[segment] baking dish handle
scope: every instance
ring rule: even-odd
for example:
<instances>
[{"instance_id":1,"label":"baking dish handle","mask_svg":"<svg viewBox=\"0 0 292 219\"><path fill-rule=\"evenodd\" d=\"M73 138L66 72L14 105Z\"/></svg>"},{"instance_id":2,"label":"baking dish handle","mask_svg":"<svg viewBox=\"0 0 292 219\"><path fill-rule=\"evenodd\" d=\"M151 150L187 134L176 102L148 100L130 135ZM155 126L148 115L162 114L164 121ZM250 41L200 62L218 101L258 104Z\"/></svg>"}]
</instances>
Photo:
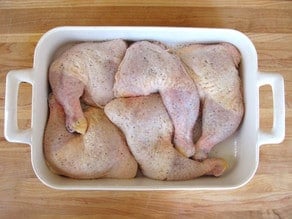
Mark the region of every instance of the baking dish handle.
<instances>
[{"instance_id":1,"label":"baking dish handle","mask_svg":"<svg viewBox=\"0 0 292 219\"><path fill-rule=\"evenodd\" d=\"M260 130L259 131L259 146L266 144L275 144L280 143L284 140L285 136L285 106L284 85L284 81L283 77L279 74L275 73L267 73L259 72L258 77L258 87L260 87L264 85L270 85L272 90L273 98L273 125L272 129L268 132Z\"/></svg>"},{"instance_id":2,"label":"baking dish handle","mask_svg":"<svg viewBox=\"0 0 292 219\"><path fill-rule=\"evenodd\" d=\"M18 91L20 83L25 82L29 83L33 86L33 74L32 69L22 69L20 70L13 70L9 72L6 77L6 86L5 103L5 107L4 130L4 136L9 142L24 143L31 145L32 139L32 128L24 130L19 129L17 121L18 121L17 114L17 109Z\"/></svg>"}]
</instances>

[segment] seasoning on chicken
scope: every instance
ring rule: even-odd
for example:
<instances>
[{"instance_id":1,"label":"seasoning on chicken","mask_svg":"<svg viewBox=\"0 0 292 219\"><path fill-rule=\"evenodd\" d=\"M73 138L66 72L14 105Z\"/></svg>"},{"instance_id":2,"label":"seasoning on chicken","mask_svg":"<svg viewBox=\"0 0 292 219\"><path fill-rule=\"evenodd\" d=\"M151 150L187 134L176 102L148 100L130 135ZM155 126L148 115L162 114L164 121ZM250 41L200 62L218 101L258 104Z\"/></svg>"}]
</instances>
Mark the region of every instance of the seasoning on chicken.
<instances>
[{"instance_id":1,"label":"seasoning on chicken","mask_svg":"<svg viewBox=\"0 0 292 219\"><path fill-rule=\"evenodd\" d=\"M226 43L222 43L218 44L193 44L178 49L176 53L186 65L189 73L197 85L201 100L202 110L202 134L198 141L195 143L196 151L194 158L198 160L205 159L213 146L222 141L234 133L237 129L242 119L244 111L240 79L238 69L241 57L239 52L233 45Z\"/></svg>"},{"instance_id":2,"label":"seasoning on chicken","mask_svg":"<svg viewBox=\"0 0 292 219\"><path fill-rule=\"evenodd\" d=\"M132 44L127 50L124 58L115 77L116 81L114 85L114 92L116 97L126 97L146 95L159 92L162 98L162 100L173 123L174 127L174 138L173 140L176 147L182 154L188 157L194 155L195 149L193 141L193 129L198 115L199 107L199 95L195 84L186 71L180 59L175 55L169 53L164 45L160 43L153 43L146 41L140 41Z\"/></svg>"},{"instance_id":3,"label":"seasoning on chicken","mask_svg":"<svg viewBox=\"0 0 292 219\"><path fill-rule=\"evenodd\" d=\"M189 180L204 175L210 175L219 176L224 172L227 167L226 163L223 159L215 158L210 158L200 162L188 158L182 155L174 148L172 143L173 127L172 123L159 94L153 94L151 95L138 97L120 98L114 99L105 106L105 112L112 122L116 124L124 133L129 147L140 167L144 175L152 179L165 180Z\"/></svg>"},{"instance_id":4,"label":"seasoning on chicken","mask_svg":"<svg viewBox=\"0 0 292 219\"><path fill-rule=\"evenodd\" d=\"M52 90L58 101L61 104L65 111L66 117L66 126L69 131L84 134L88 125L81 108L80 101L81 97L87 104L95 106L103 106L113 98L113 90L114 76L125 53L127 46L124 40L111 40L113 41L101 42L91 42L81 43L74 46L67 50L56 59L51 65L49 71L49 79Z\"/></svg>"},{"instance_id":5,"label":"seasoning on chicken","mask_svg":"<svg viewBox=\"0 0 292 219\"><path fill-rule=\"evenodd\" d=\"M123 135L117 127L107 118L102 109L93 107L89 107L85 110L84 115L88 122L88 131L83 135L77 135L68 132L65 127L65 116L63 108L56 100L52 94L49 99L50 113L44 136L44 154L48 163L48 165L55 173L69 177L81 179L106 178L132 178L136 176L137 168L137 163L129 150Z\"/></svg>"}]
</instances>

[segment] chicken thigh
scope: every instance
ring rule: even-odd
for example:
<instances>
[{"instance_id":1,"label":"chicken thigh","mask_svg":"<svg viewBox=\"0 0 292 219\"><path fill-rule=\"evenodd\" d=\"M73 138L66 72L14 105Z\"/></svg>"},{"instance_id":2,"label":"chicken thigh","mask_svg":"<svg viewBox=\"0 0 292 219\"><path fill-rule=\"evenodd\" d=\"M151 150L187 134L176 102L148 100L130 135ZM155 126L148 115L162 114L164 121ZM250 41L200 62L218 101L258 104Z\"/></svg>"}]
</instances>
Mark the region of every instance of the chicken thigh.
<instances>
[{"instance_id":1,"label":"chicken thigh","mask_svg":"<svg viewBox=\"0 0 292 219\"><path fill-rule=\"evenodd\" d=\"M239 52L233 45L226 43L221 43L219 44L194 44L179 48L176 52L178 55L186 65L189 73L197 85L201 100L202 109L202 134L198 141L195 143L196 151L194 158L200 160L206 158L213 146L225 139L235 132L241 122L244 110L238 67L241 57Z\"/></svg>"},{"instance_id":2,"label":"chicken thigh","mask_svg":"<svg viewBox=\"0 0 292 219\"><path fill-rule=\"evenodd\" d=\"M127 46L124 40L111 40L113 41L101 42L91 42L81 43L74 46L67 50L56 59L51 65L49 71L49 79L52 90L56 98L64 109L66 116L66 126L69 131L84 134L88 125L81 108L80 101L81 96L85 103L95 106L103 106L113 98L113 90L114 76L125 53Z\"/></svg>"},{"instance_id":3,"label":"chicken thigh","mask_svg":"<svg viewBox=\"0 0 292 219\"><path fill-rule=\"evenodd\" d=\"M146 95L153 93L159 92L166 108L174 125L174 138L173 140L176 147L182 154L188 157L192 156L195 151L193 140L193 129L198 115L199 105L199 97L196 86L186 71L179 58L175 55L168 53L166 47L162 44L145 41L140 41L131 45L127 50L124 58L115 77L114 91L115 97L126 97Z\"/></svg>"},{"instance_id":4,"label":"chicken thigh","mask_svg":"<svg viewBox=\"0 0 292 219\"><path fill-rule=\"evenodd\" d=\"M225 161L223 159L215 158L210 158L200 162L188 158L182 155L174 148L172 143L173 127L172 122L167 112L159 94L153 94L151 95L138 97L120 98L114 99L105 106L105 112L112 122L116 124L125 134L129 147L140 167L144 175L152 179L165 180L189 180L204 175L211 175L220 176L225 170L227 166Z\"/></svg>"},{"instance_id":5,"label":"chicken thigh","mask_svg":"<svg viewBox=\"0 0 292 219\"><path fill-rule=\"evenodd\" d=\"M88 131L83 135L77 135L68 132L65 127L65 116L63 108L56 100L52 94L49 99L50 113L44 136L44 154L47 161L48 165L55 173L69 177L81 179L104 178L131 178L135 177L138 168L137 163L128 148L124 136L118 128L107 118L102 109L93 107L89 107L85 110L84 115L88 122Z\"/></svg>"}]
</instances>

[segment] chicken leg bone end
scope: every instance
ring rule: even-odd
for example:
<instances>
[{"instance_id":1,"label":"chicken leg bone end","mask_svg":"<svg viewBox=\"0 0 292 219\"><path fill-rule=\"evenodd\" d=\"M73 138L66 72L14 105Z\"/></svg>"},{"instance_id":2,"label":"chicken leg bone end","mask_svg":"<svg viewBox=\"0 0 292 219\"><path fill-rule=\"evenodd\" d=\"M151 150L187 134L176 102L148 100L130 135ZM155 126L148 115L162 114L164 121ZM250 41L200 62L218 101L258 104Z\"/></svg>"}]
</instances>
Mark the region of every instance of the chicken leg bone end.
<instances>
[{"instance_id":1,"label":"chicken leg bone end","mask_svg":"<svg viewBox=\"0 0 292 219\"><path fill-rule=\"evenodd\" d=\"M195 154L192 158L195 160L200 161L202 161L208 158L208 152L205 152L205 151L201 149L197 149Z\"/></svg>"},{"instance_id":2,"label":"chicken leg bone end","mask_svg":"<svg viewBox=\"0 0 292 219\"><path fill-rule=\"evenodd\" d=\"M83 117L78 120L74 122L69 122L71 121L67 119L67 123L66 126L67 130L71 133L76 132L83 135L86 133L88 125L87 126L87 121L85 117Z\"/></svg>"},{"instance_id":3,"label":"chicken leg bone end","mask_svg":"<svg viewBox=\"0 0 292 219\"><path fill-rule=\"evenodd\" d=\"M216 158L210 158L203 161L203 164L207 163L206 164L207 166L211 165L212 167L212 169L204 175L210 175L215 176L217 177L222 175L228 168L228 164L224 159Z\"/></svg>"}]
</instances>

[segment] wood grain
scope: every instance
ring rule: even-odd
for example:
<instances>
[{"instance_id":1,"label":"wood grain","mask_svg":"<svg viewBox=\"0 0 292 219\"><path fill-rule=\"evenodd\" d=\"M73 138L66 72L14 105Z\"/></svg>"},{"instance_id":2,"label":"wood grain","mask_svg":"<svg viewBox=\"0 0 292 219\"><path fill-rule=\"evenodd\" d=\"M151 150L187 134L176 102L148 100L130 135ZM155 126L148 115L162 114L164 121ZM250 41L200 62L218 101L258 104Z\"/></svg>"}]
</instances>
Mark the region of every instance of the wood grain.
<instances>
[{"instance_id":1,"label":"wood grain","mask_svg":"<svg viewBox=\"0 0 292 219\"><path fill-rule=\"evenodd\" d=\"M0 10L0 33L7 32L13 33L26 32L43 32L55 26L68 25L103 25L131 25L135 26L139 25L154 26L186 26L231 27L246 32L250 29L257 32L271 32L275 33L279 31L285 33L289 32L288 26L291 19L291 9L270 9L262 10L259 8L237 8L223 7L219 10L215 7L175 7L143 6L135 7L127 6L119 7L115 6L95 7L87 7L83 6L79 7L63 8L65 7L48 8L8 9ZM259 19L259 17L265 17L265 19ZM82 19L79 18L82 14Z\"/></svg>"},{"instance_id":2,"label":"wood grain","mask_svg":"<svg viewBox=\"0 0 292 219\"><path fill-rule=\"evenodd\" d=\"M24 8L49 8L58 6L59 7L64 7L68 8L75 7L92 6L96 7L113 6L142 6L181 7L213 7L215 6L219 8L225 7L229 7L244 8L242 7L251 8L262 8L266 9L270 8L275 9L291 9L291 4L289 4L289 1L281 0L276 1L272 0L256 0L258 1L250 0L239 0L235 1L225 0L221 0L219 4L217 1L196 0L198 1L188 0L184 0L180 1L172 0L167 1L161 0L146 0L142 1L132 0L123 1L111 0L89 1L69 0L61 0L63 1L55 0L46 0L42 1L32 0L27 1L17 0L12 1L2 0L1 5L3 9Z\"/></svg>"},{"instance_id":3,"label":"wood grain","mask_svg":"<svg viewBox=\"0 0 292 219\"><path fill-rule=\"evenodd\" d=\"M234 1L230 0L218 1L212 0L156 1L152 0L142 1L131 0L121 1L112 0L108 1L63 1L51 0L39 1L33 0L23 1L17 0L13 1L4 0L0 2L0 174L0 218L37 218L41 216L49 218L85 218L89 217L124 218L134 217L139 218L250 218L292 218L292 79L292 2L279 0L244 0ZM157 192L61 191L48 188L37 179L33 171L30 161L30 149L28 145L10 143L6 141L3 135L3 130L5 95L5 78L8 71L14 69L28 68L32 67L34 50L37 42L43 33L54 27L64 25L119 25L215 27L233 28L243 32L250 37L257 49L259 62L259 70L265 72L277 72L282 74L285 80L286 110L286 137L283 143L275 145L265 145L260 148L260 160L259 167L255 176L247 185L239 189L227 191L161 191ZM24 128L30 127L31 101L31 87L27 84L21 84L18 105L19 127ZM260 127L264 130L269 130L272 125L273 104L269 86L265 86L260 89Z\"/></svg>"}]
</instances>

